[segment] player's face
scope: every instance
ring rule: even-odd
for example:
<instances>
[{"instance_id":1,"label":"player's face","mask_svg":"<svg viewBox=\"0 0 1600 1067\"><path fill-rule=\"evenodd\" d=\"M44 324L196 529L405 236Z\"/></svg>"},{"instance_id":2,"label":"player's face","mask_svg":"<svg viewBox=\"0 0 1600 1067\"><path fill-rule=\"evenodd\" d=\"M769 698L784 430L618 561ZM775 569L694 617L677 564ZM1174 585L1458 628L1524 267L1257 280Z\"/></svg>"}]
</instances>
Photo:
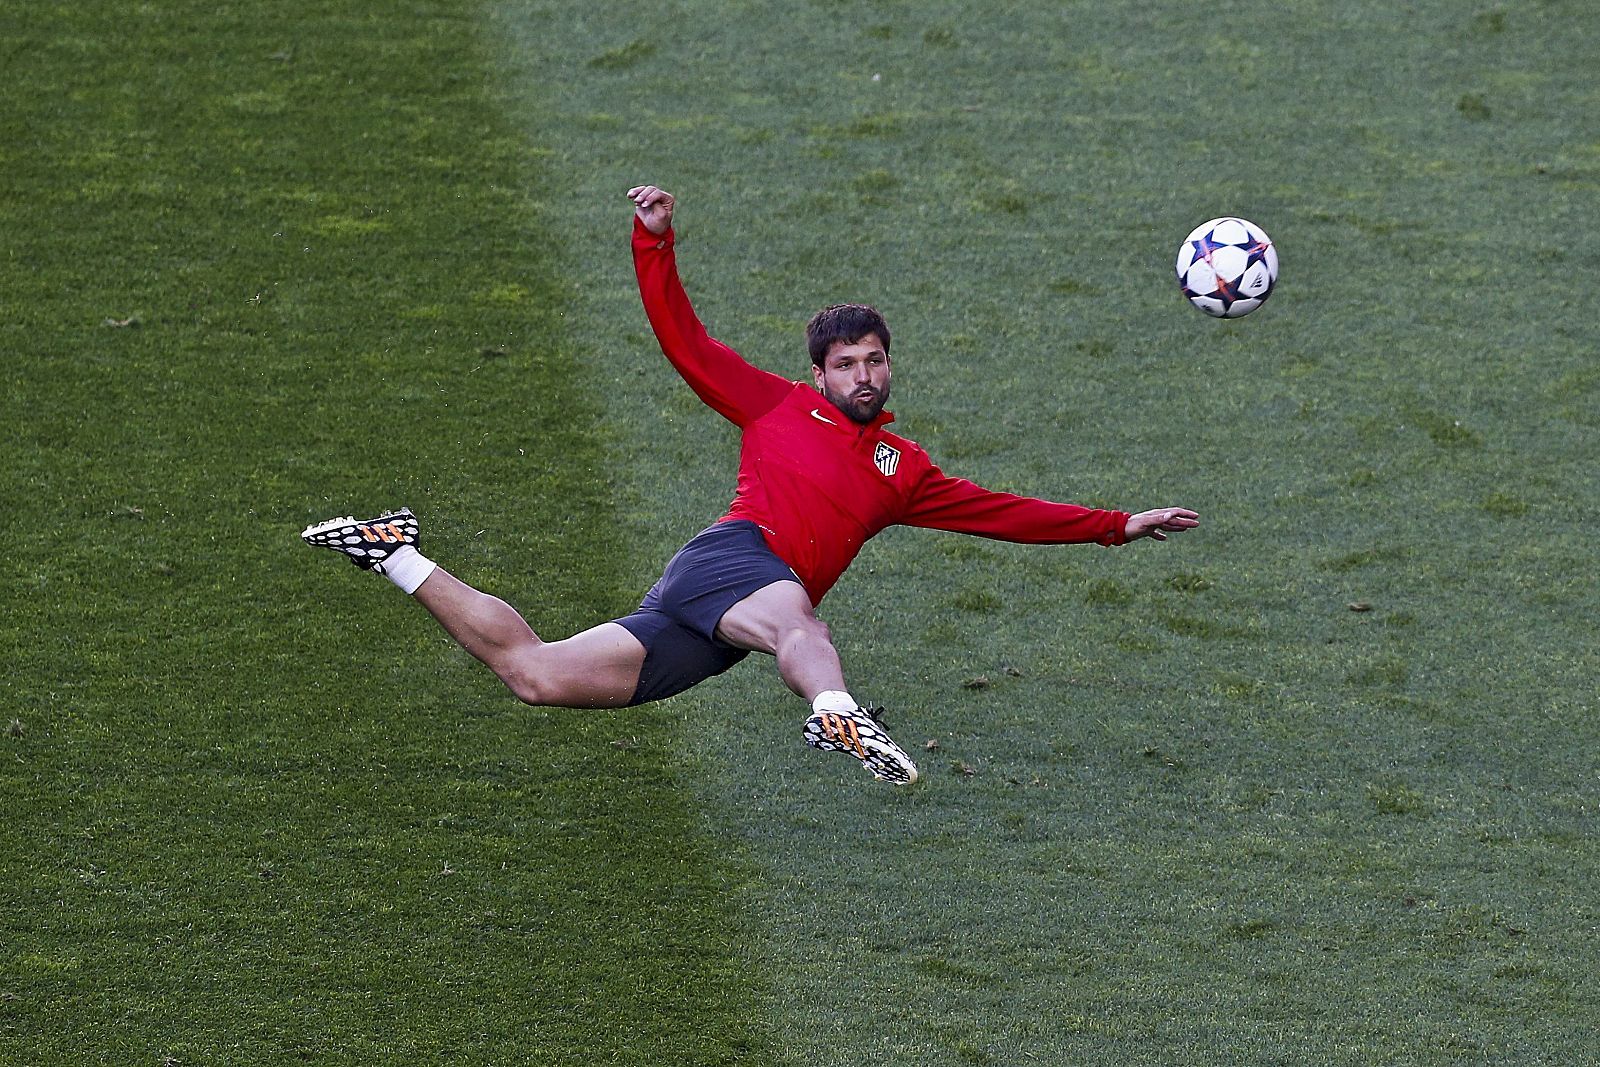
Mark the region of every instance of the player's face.
<instances>
[{"instance_id":1,"label":"player's face","mask_svg":"<svg viewBox=\"0 0 1600 1067\"><path fill-rule=\"evenodd\" d=\"M883 408L889 396L891 372L890 359L876 333L869 333L853 343L835 342L830 348L821 367L813 366L814 384L832 404L854 421L864 425L871 422Z\"/></svg>"}]
</instances>

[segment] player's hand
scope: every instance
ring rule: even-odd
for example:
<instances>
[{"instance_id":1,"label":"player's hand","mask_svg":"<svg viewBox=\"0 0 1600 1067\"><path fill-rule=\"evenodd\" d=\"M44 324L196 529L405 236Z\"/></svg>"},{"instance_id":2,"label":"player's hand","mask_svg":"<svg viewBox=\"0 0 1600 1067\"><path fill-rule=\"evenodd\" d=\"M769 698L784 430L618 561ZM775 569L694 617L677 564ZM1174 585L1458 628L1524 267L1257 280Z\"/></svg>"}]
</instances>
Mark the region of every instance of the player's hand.
<instances>
[{"instance_id":1,"label":"player's hand","mask_svg":"<svg viewBox=\"0 0 1600 1067\"><path fill-rule=\"evenodd\" d=\"M1199 526L1199 517L1196 512L1183 508L1171 507L1142 512L1129 517L1125 530L1125 540L1130 542L1142 537L1148 537L1160 541L1167 540L1167 533L1177 533Z\"/></svg>"},{"instance_id":2,"label":"player's hand","mask_svg":"<svg viewBox=\"0 0 1600 1067\"><path fill-rule=\"evenodd\" d=\"M660 235L666 232L671 226L675 200L671 194L653 185L641 185L628 190L627 196L636 206L636 215L650 232Z\"/></svg>"}]
</instances>

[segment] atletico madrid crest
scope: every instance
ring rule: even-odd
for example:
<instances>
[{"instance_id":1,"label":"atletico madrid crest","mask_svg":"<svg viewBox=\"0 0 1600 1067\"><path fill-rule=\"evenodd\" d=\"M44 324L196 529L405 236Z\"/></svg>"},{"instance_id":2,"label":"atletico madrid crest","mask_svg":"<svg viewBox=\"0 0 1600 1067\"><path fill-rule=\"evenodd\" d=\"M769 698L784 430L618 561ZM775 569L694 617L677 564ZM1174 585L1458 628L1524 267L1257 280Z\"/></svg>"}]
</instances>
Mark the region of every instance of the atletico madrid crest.
<instances>
[{"instance_id":1,"label":"atletico madrid crest","mask_svg":"<svg viewBox=\"0 0 1600 1067\"><path fill-rule=\"evenodd\" d=\"M883 442L879 442L876 447L874 455L875 464L882 474L887 477L895 474L901 455L899 451Z\"/></svg>"}]
</instances>

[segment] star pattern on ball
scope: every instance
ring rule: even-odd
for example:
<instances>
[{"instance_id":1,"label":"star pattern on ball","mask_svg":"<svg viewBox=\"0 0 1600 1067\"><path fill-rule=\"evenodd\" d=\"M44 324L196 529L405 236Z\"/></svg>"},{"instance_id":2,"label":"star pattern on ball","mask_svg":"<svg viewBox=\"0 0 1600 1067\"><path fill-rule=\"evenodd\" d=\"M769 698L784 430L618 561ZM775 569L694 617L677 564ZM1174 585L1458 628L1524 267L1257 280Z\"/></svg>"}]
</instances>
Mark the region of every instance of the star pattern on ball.
<instances>
[{"instance_id":1,"label":"star pattern on ball","mask_svg":"<svg viewBox=\"0 0 1600 1067\"><path fill-rule=\"evenodd\" d=\"M1195 307L1214 317L1234 318L1249 314L1270 296L1277 278L1277 258L1273 243L1259 227L1242 218L1224 215L1195 228L1180 247L1176 277L1184 295Z\"/></svg>"},{"instance_id":2,"label":"star pattern on ball","mask_svg":"<svg viewBox=\"0 0 1600 1067\"><path fill-rule=\"evenodd\" d=\"M1230 247L1227 243L1214 240L1215 233L1212 229L1197 239L1191 240L1190 243L1195 250L1196 254L1195 258L1210 263L1215 252L1223 248Z\"/></svg>"}]
</instances>

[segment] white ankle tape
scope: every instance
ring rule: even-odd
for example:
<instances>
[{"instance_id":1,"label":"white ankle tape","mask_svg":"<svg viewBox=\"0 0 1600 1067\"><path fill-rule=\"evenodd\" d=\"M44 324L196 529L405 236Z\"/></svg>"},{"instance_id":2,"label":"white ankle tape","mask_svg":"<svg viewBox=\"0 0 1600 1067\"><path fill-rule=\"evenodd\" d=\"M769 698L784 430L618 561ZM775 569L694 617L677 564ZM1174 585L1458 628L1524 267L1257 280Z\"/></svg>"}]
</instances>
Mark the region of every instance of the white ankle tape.
<instances>
[{"instance_id":1,"label":"white ankle tape","mask_svg":"<svg viewBox=\"0 0 1600 1067\"><path fill-rule=\"evenodd\" d=\"M858 706L856 701L845 691L824 691L816 696L813 701L813 712L836 712L841 713L855 711Z\"/></svg>"},{"instance_id":2,"label":"white ankle tape","mask_svg":"<svg viewBox=\"0 0 1600 1067\"><path fill-rule=\"evenodd\" d=\"M388 557L381 565L381 572L407 594L414 594L416 590L436 569L437 564L420 553L413 545L403 545Z\"/></svg>"}]
</instances>

